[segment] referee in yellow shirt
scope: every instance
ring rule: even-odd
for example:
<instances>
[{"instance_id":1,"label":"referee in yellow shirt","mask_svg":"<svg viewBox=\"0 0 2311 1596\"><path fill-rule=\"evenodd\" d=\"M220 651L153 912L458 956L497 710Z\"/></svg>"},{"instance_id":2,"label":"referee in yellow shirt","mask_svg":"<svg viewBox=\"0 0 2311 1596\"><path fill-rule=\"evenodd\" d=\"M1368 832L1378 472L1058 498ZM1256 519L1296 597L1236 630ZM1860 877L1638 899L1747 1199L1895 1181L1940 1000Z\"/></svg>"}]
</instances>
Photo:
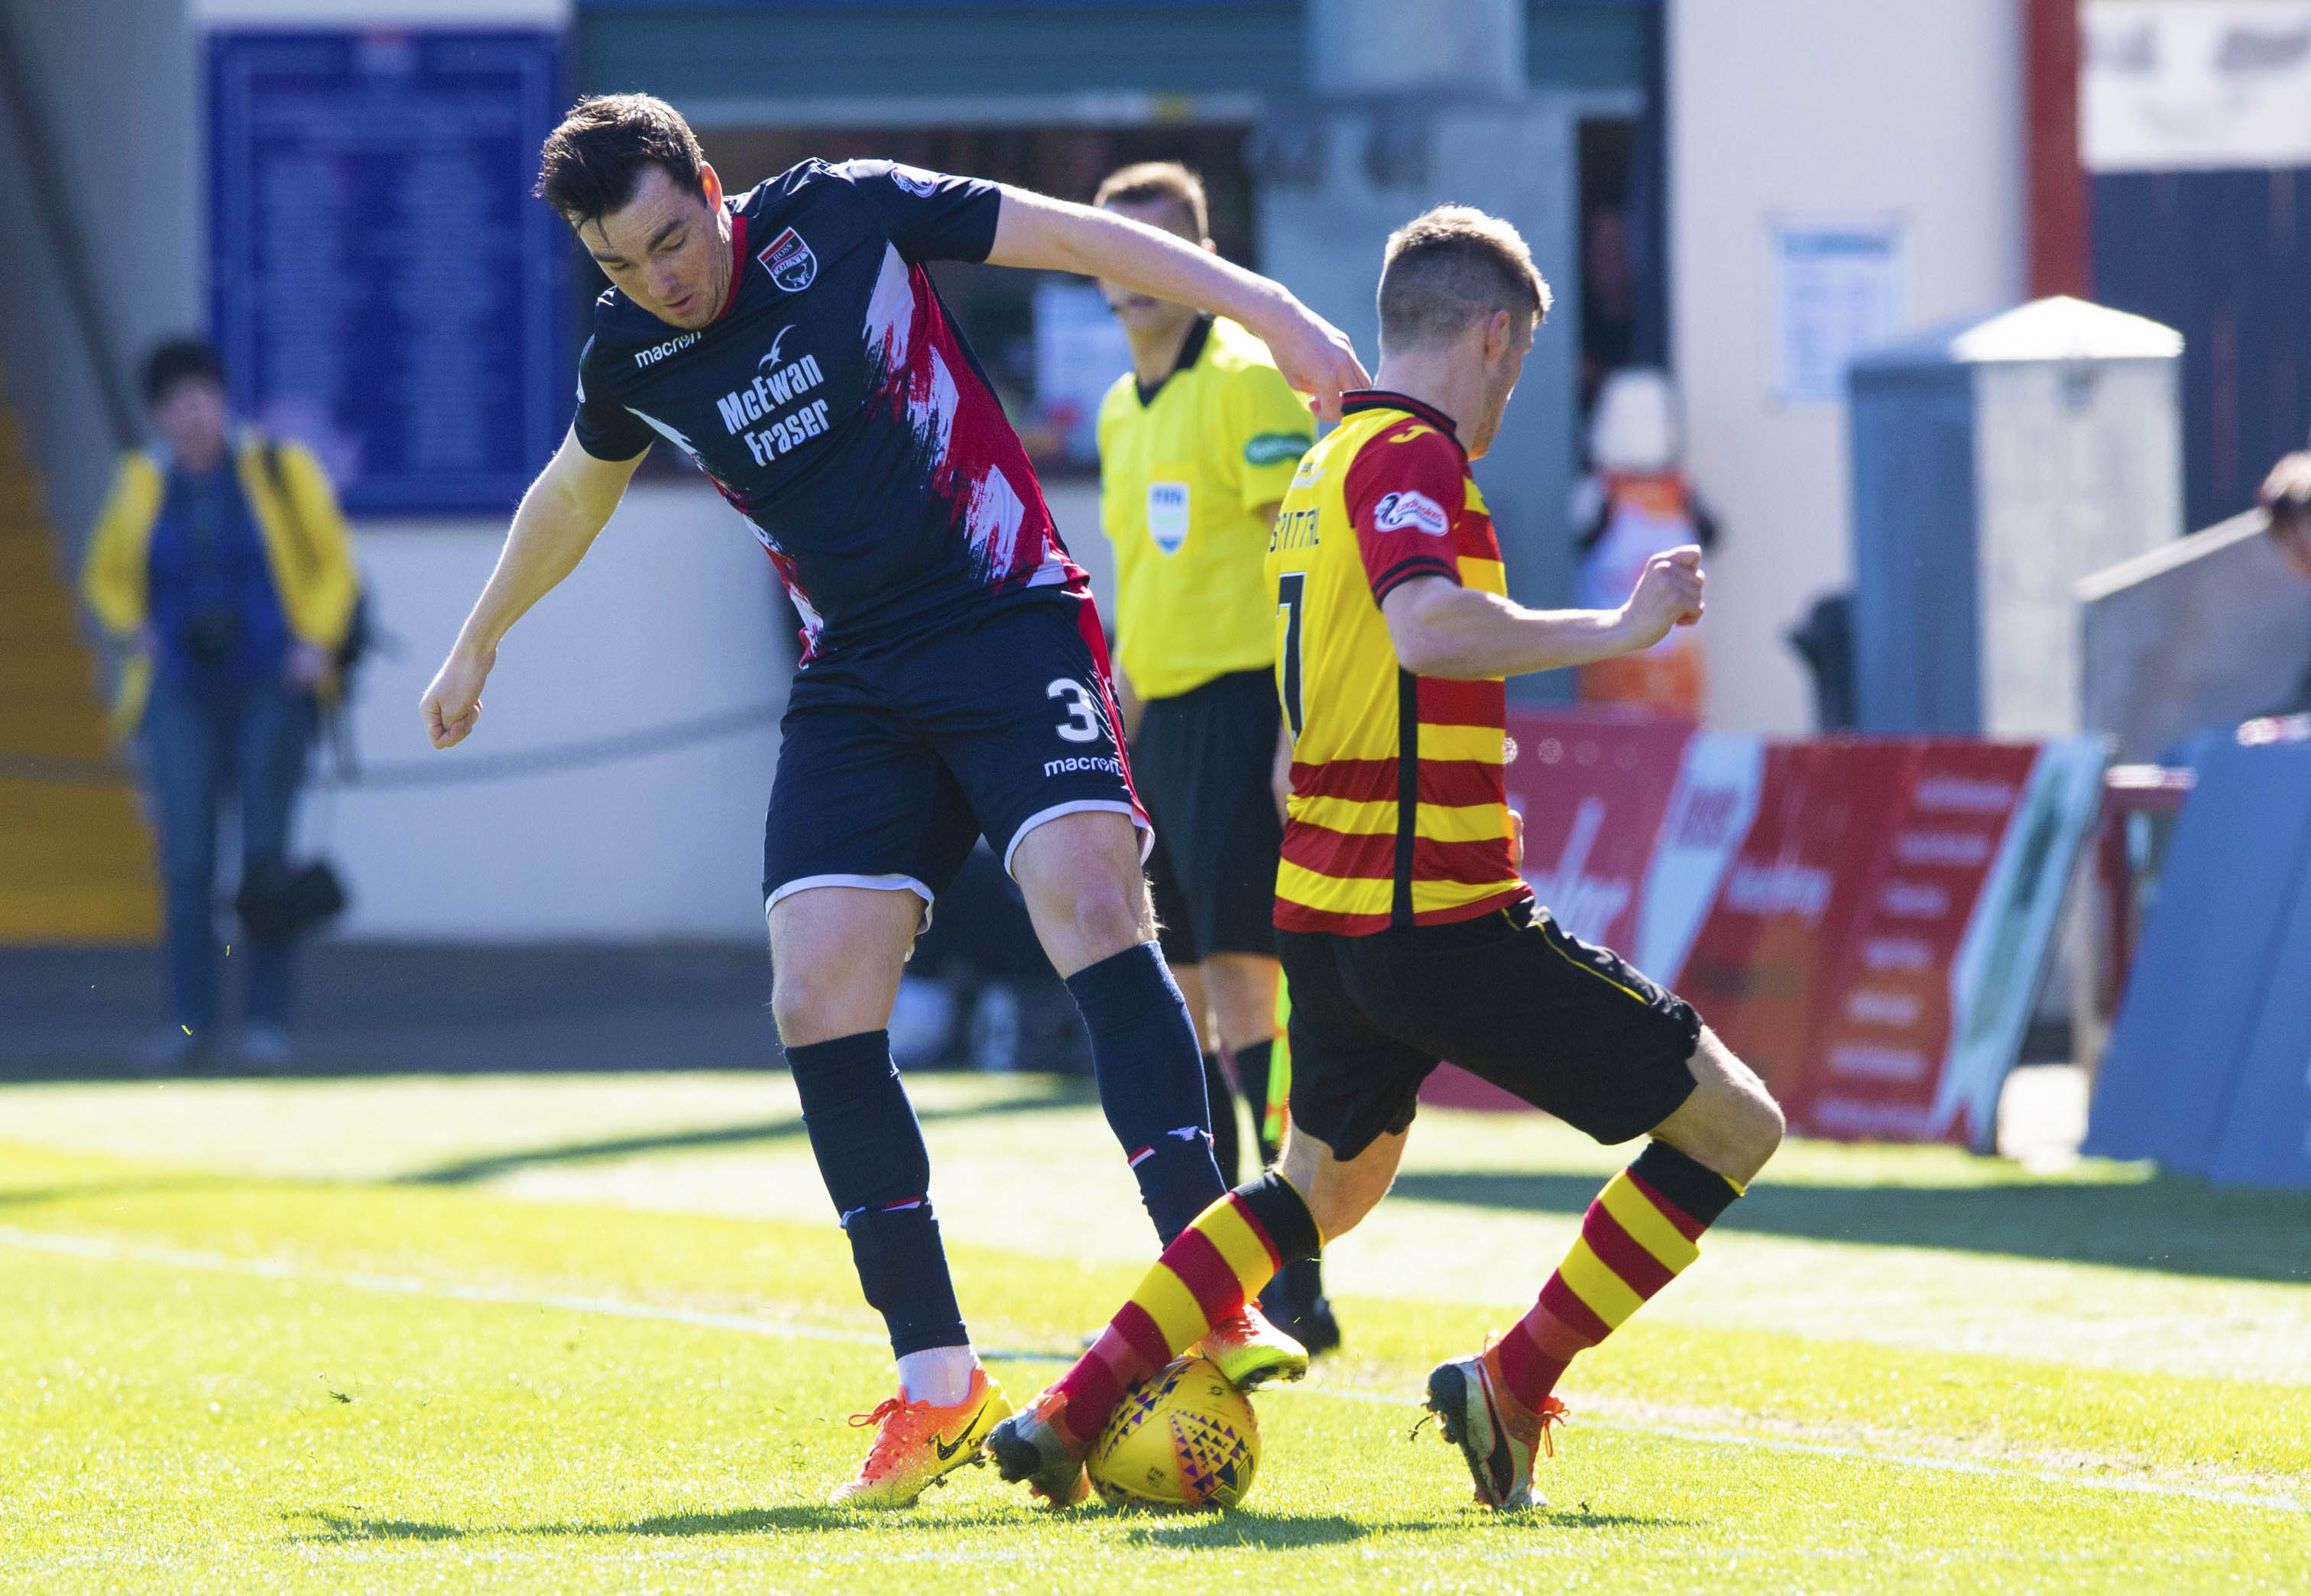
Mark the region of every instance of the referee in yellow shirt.
<instances>
[{"instance_id":1,"label":"referee in yellow shirt","mask_svg":"<svg viewBox=\"0 0 2311 1596\"><path fill-rule=\"evenodd\" d=\"M1128 335L1135 367L1105 395L1098 419L1103 529L1117 553L1116 673L1136 785L1156 828L1148 871L1164 952L1199 1028L1220 1170L1233 1184L1240 1175L1239 1115L1218 1052L1226 1049L1249 1103L1262 1163L1271 1160L1269 1091L1279 978L1272 924L1281 828L1270 779L1280 742L1280 712L1273 681L1274 626L1263 566L1276 510L1315 430L1306 401L1286 384L1264 343L1239 325L1103 282L1101 287ZM1094 196L1097 205L1212 248L1201 179L1177 162L1142 162L1110 174ZM1261 1297L1263 1311L1314 1353L1340 1340L1313 1260L1289 1265Z\"/></svg>"}]
</instances>

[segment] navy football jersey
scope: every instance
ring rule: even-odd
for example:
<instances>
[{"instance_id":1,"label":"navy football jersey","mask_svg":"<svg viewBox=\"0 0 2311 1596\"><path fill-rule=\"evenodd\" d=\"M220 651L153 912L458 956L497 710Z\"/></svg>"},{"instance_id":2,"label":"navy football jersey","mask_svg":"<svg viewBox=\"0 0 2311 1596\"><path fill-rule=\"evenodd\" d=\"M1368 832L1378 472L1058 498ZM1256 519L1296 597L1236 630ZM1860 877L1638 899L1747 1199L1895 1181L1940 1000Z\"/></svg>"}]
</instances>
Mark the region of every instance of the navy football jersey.
<instances>
[{"instance_id":1,"label":"navy football jersey","mask_svg":"<svg viewBox=\"0 0 2311 1596\"><path fill-rule=\"evenodd\" d=\"M921 266L929 259L984 260L992 247L1000 200L997 186L873 160L829 164L811 159L727 203L735 253L729 298L716 321L685 332L642 310L614 287L597 300L593 334L582 355L575 436L592 455L624 462L663 437L697 464L754 527L804 619L806 660L842 646L912 634L956 620L994 598L1042 589L1088 590L1057 533L1020 440Z\"/></svg>"}]
</instances>

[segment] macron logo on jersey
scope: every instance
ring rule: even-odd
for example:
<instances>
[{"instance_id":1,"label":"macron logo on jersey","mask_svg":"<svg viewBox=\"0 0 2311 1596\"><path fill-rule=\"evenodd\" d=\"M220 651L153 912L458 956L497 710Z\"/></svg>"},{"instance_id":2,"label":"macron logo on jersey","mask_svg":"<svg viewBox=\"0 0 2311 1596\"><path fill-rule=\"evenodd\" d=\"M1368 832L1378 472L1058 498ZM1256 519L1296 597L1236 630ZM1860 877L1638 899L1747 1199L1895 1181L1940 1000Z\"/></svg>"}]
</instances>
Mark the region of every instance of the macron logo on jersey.
<instances>
[{"instance_id":1,"label":"macron logo on jersey","mask_svg":"<svg viewBox=\"0 0 2311 1596\"><path fill-rule=\"evenodd\" d=\"M1440 503L1416 490L1384 495L1374 507L1374 525L1380 532L1391 532L1409 527L1427 535L1443 536L1449 529L1449 520Z\"/></svg>"},{"instance_id":2,"label":"macron logo on jersey","mask_svg":"<svg viewBox=\"0 0 2311 1596\"><path fill-rule=\"evenodd\" d=\"M692 331L636 352L633 358L637 368L645 369L697 343L702 336L702 332Z\"/></svg>"},{"instance_id":3,"label":"macron logo on jersey","mask_svg":"<svg viewBox=\"0 0 2311 1596\"><path fill-rule=\"evenodd\" d=\"M801 292L814 282L818 264L809 246L793 228L788 227L757 255L758 261L763 265L777 286L789 293Z\"/></svg>"},{"instance_id":4,"label":"macron logo on jersey","mask_svg":"<svg viewBox=\"0 0 2311 1596\"><path fill-rule=\"evenodd\" d=\"M894 183L906 192L920 198L929 198L937 191L940 178L936 175L920 169L894 162L889 173Z\"/></svg>"}]
</instances>

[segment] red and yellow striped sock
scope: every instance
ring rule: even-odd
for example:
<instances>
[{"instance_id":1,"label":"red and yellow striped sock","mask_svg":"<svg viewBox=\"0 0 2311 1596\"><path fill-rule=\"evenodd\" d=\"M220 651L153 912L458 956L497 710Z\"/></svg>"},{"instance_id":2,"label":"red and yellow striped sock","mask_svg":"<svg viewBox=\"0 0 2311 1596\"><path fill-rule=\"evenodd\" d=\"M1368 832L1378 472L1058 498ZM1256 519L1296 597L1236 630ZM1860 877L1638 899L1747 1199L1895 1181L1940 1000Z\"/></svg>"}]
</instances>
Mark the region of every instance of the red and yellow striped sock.
<instances>
[{"instance_id":1,"label":"red and yellow striped sock","mask_svg":"<svg viewBox=\"0 0 2311 1596\"><path fill-rule=\"evenodd\" d=\"M1167 1248L1109 1325L1054 1388L1066 1399L1059 1421L1071 1438L1081 1444L1094 1437L1126 1393L1235 1313L1272 1278L1283 1263L1318 1254L1321 1240L1304 1199L1279 1174L1270 1171L1210 1204Z\"/></svg>"},{"instance_id":2,"label":"red and yellow striped sock","mask_svg":"<svg viewBox=\"0 0 2311 1596\"><path fill-rule=\"evenodd\" d=\"M1484 1355L1497 1381L1525 1407L1538 1411L1574 1356L1603 1340L1698 1256L1697 1240L1741 1193L1741 1188L1668 1144L1655 1141L1629 1167L1613 1178L1587 1211L1581 1235L1542 1290L1535 1306Z\"/></svg>"}]
</instances>

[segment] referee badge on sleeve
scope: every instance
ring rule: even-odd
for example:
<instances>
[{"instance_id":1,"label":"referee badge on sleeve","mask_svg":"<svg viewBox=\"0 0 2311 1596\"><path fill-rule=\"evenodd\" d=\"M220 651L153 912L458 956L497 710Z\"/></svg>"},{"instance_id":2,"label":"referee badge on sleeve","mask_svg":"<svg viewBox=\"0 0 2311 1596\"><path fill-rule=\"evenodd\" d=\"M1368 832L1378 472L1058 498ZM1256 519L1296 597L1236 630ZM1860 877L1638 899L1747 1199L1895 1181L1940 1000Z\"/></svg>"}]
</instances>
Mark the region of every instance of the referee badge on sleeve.
<instances>
[{"instance_id":1,"label":"referee badge on sleeve","mask_svg":"<svg viewBox=\"0 0 2311 1596\"><path fill-rule=\"evenodd\" d=\"M1148 534L1166 556L1176 553L1187 538L1190 524L1190 489L1184 481L1150 481L1147 489L1146 518Z\"/></svg>"}]
</instances>

